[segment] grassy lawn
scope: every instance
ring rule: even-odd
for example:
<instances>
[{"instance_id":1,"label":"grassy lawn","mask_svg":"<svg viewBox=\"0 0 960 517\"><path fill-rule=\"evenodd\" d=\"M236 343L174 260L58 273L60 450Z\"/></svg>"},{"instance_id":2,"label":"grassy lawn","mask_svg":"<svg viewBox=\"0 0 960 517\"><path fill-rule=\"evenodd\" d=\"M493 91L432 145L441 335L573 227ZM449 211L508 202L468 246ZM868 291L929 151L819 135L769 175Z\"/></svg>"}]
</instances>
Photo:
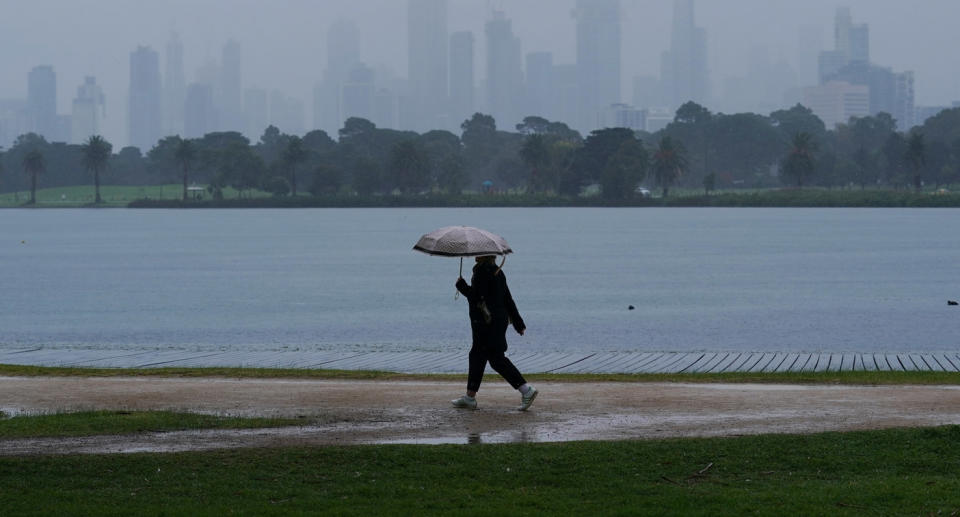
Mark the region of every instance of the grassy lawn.
<instances>
[{"instance_id":1,"label":"grassy lawn","mask_svg":"<svg viewBox=\"0 0 960 517\"><path fill-rule=\"evenodd\" d=\"M225 514L434 515L904 515L956 515L960 510L960 426L929 429L795 435L769 435L732 438L550 444L331 447L302 449L259 449L177 454L0 458L0 507L6 515L221 515Z\"/></svg>"},{"instance_id":2,"label":"grassy lawn","mask_svg":"<svg viewBox=\"0 0 960 517\"><path fill-rule=\"evenodd\" d=\"M128 186L120 185L101 185L101 197L106 207L126 207L131 201L143 199L164 200L177 200L182 198L182 184L166 184L162 185ZM94 201L94 186L86 185L38 189L36 193L38 207L57 207L68 208L92 205ZM16 207L21 206L29 200L30 196L29 190L15 193L6 193L0 194L0 207ZM224 189L224 198L237 198L237 190L228 187ZM245 196L261 197L270 195L261 191L245 192ZM205 193L204 197L209 199L210 195Z\"/></svg>"},{"instance_id":3,"label":"grassy lawn","mask_svg":"<svg viewBox=\"0 0 960 517\"><path fill-rule=\"evenodd\" d=\"M960 384L960 372L905 371L857 371L853 372L794 372L772 373L737 372L709 374L531 374L524 376L533 382L669 382L702 383L739 382L756 383L829 384L871 385L921 384L932 385L945 385ZM73 376L96 377L138 376L173 377L276 378L370 380L396 381L401 380L463 380L466 374L407 374L371 371L303 369L237 368L159 368L137 369L109 368L66 368L0 364L0 376Z\"/></svg>"},{"instance_id":4,"label":"grassy lawn","mask_svg":"<svg viewBox=\"0 0 960 517\"><path fill-rule=\"evenodd\" d=\"M0 412L0 438L88 436L102 434L126 434L130 433L208 429L242 429L301 425L309 423L305 420L292 418L245 418L162 411L88 411L84 412L7 417Z\"/></svg>"}]
</instances>

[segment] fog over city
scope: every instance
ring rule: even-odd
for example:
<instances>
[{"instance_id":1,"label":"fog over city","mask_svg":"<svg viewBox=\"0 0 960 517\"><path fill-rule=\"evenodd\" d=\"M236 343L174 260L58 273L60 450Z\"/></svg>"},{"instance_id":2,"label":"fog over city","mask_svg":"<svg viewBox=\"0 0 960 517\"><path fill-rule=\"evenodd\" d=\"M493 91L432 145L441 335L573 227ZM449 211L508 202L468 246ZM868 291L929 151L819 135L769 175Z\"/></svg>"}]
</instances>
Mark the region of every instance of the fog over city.
<instances>
[{"instance_id":1,"label":"fog over city","mask_svg":"<svg viewBox=\"0 0 960 517\"><path fill-rule=\"evenodd\" d=\"M0 135L4 149L31 122L15 114L28 100L28 75L37 66L51 66L56 78L56 113L67 117L85 77L93 77L104 95L104 106L97 104L99 132L119 148L131 143L128 115L130 103L131 55L140 45L156 50L162 85L167 79L168 44L175 33L182 44L184 88L192 83L224 81L218 72L228 40L238 42L240 82L235 92L258 91L297 112L282 130L290 133L320 128L334 135L342 120L315 120L327 112L315 105L328 68L328 35L333 24L357 29L359 61L369 67L371 87L391 103L391 115L369 116L380 126L423 131L432 128L455 130L467 114L450 109L432 119L415 121L403 115L414 79L408 80L408 0L157 0L35 0L28 2L5 0L0 6ZM835 31L839 8L848 7L853 27L868 26L869 62L898 74L912 71L914 106L950 106L960 98L960 69L953 51L960 3L953 0L926 0L918 3L890 0L696 0L693 23L705 33L706 88L696 101L717 112L753 111L764 114L803 100L804 88L823 83L817 60L821 52L836 50ZM472 31L473 97L469 111L493 112L488 84L488 22L495 19L511 22L506 26L518 41L521 73L530 82L528 54L550 52L553 65L577 65L577 8L596 2L569 0L448 0L444 44L455 32ZM636 110L676 109L678 103L664 95L663 52L671 50L676 5L673 0L619 0L620 74L619 99L602 99L604 106L587 106L594 112L566 122L582 132L602 123L595 112L618 101ZM558 108L548 113L533 113L523 99L538 98L528 91L514 111L500 109L514 120L496 119L499 127L511 129L523 115L542 115L555 120L568 111ZM234 127L255 141L259 128L237 116ZM206 122L206 130L222 130L228 117L222 108L218 123ZM184 122L164 122L163 135ZM59 140L77 140L64 128ZM215 104L218 100L222 85L212 89ZM547 74L547 89L558 84ZM277 123L272 112L265 122Z\"/></svg>"}]
</instances>

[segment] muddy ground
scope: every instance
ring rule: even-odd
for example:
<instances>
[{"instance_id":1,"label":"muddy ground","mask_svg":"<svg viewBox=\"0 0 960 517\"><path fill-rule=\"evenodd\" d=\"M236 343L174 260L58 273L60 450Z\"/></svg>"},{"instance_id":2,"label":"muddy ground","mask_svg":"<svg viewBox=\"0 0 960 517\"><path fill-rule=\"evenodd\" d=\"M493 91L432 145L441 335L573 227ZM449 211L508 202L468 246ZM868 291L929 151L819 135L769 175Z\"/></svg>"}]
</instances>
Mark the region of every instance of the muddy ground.
<instances>
[{"instance_id":1,"label":"muddy ground","mask_svg":"<svg viewBox=\"0 0 960 517\"><path fill-rule=\"evenodd\" d=\"M696 436L730 436L765 433L791 433L960 424L960 386L821 386L738 384L615 383L538 383L541 394L529 412L518 412L519 395L498 379L485 382L478 397L478 410L454 410L448 402L463 392L461 382L431 381L354 381L263 379L102 378L0 377L0 410L10 415L101 409L187 411L236 416L303 416L307 426L255 430L162 432L117 436L0 440L0 455L95 453L202 450L237 447L369 444L378 443L489 443L641 439Z\"/></svg>"}]
</instances>

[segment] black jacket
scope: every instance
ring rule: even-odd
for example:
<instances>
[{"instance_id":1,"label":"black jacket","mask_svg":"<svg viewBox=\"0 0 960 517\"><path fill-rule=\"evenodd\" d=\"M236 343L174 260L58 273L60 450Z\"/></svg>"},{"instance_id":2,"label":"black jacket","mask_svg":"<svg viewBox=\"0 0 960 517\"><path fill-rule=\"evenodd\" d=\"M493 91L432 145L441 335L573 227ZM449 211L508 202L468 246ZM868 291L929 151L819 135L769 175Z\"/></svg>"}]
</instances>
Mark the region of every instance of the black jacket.
<instances>
[{"instance_id":1,"label":"black jacket","mask_svg":"<svg viewBox=\"0 0 960 517\"><path fill-rule=\"evenodd\" d=\"M472 285L468 285L461 277L455 287L468 299L473 341L474 346L484 346L503 351L507 349L505 334L508 325L512 323L518 332L526 328L509 290L504 273L495 264L483 263L473 267ZM485 304L491 316L488 323L481 309L481 302Z\"/></svg>"}]
</instances>

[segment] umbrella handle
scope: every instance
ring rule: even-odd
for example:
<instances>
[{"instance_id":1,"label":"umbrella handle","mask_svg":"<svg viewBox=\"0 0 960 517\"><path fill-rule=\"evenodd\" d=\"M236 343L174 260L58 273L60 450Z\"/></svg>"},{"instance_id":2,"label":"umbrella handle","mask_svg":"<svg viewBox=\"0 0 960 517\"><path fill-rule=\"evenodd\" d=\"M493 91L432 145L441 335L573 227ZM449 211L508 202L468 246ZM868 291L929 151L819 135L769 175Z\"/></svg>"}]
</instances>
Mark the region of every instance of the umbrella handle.
<instances>
[{"instance_id":1,"label":"umbrella handle","mask_svg":"<svg viewBox=\"0 0 960 517\"><path fill-rule=\"evenodd\" d=\"M460 257L460 270L459 277L457 278L462 278L462 271L463 259L464 258ZM455 290L455 299L456 301L459 297L459 290Z\"/></svg>"},{"instance_id":2,"label":"umbrella handle","mask_svg":"<svg viewBox=\"0 0 960 517\"><path fill-rule=\"evenodd\" d=\"M506 254L502 255L503 259L498 269L495 274L499 274L501 271L505 263L506 259Z\"/></svg>"}]
</instances>

